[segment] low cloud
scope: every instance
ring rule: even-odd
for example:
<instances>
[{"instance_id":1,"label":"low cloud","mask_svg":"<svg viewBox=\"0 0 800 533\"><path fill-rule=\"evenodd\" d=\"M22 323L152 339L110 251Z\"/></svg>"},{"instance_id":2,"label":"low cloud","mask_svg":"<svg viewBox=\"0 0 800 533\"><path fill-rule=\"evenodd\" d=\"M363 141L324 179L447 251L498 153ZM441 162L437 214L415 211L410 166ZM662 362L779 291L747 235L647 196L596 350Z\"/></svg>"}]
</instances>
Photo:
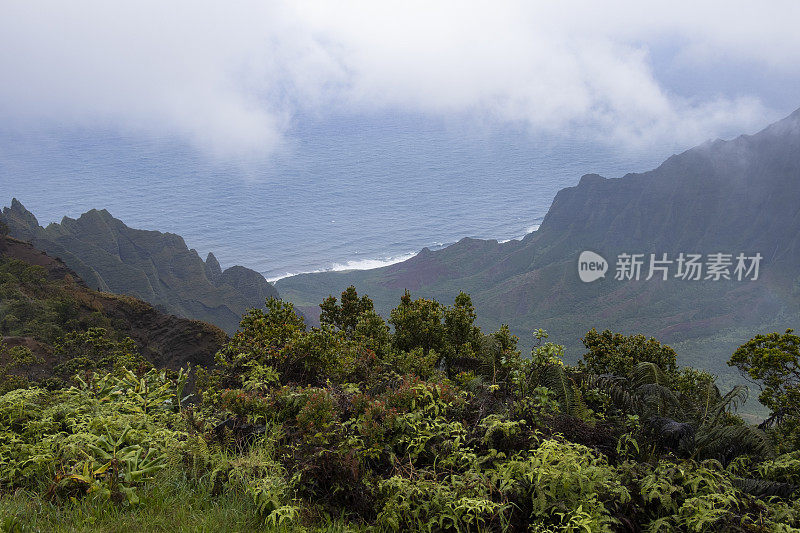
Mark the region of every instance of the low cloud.
<instances>
[{"instance_id":1,"label":"low cloud","mask_svg":"<svg viewBox=\"0 0 800 533\"><path fill-rule=\"evenodd\" d=\"M736 88L721 81L694 94L690 76L683 84L669 83L660 68L681 69L689 74L740 65L756 74L766 72L796 79L800 68L800 35L794 27L800 11L794 1L756 5L749 2L672 2L659 7L639 2L345 2L85 2L10 1L0 6L0 72L0 118L11 127L66 125L93 127L103 125L186 140L206 152L225 157L264 156L280 146L297 113L312 114L364 112L392 109L521 124L534 131L583 136L635 145L661 142L687 144L740 131L751 131L786 110L775 110L756 87ZM669 50L669 62L656 65L653 56Z\"/></svg>"}]
</instances>

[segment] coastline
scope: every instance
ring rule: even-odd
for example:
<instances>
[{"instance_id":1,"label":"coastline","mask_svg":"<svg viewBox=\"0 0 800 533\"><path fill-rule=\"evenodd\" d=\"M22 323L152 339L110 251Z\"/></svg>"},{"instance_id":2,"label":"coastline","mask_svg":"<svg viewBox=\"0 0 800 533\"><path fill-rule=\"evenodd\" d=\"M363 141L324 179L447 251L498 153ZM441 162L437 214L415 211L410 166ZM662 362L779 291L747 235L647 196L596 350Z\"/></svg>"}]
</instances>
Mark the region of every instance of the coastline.
<instances>
[{"instance_id":1,"label":"coastline","mask_svg":"<svg viewBox=\"0 0 800 533\"><path fill-rule=\"evenodd\" d=\"M274 283L280 280L296 276L308 274L314 274L330 272L341 272L357 270L370 270L384 267L403 262L416 256L422 249L392 256L384 256L379 258L363 259L355 259L344 262L334 263L328 267L307 271L288 272L278 276L273 276L262 272L269 283ZM540 224L533 224L525 228L525 233L501 240L496 241L501 244L520 240L539 229ZM440 250L452 245L457 241L445 243L436 242L432 245L424 247L432 251ZM537 221L542 222L540 217Z\"/></svg>"}]
</instances>

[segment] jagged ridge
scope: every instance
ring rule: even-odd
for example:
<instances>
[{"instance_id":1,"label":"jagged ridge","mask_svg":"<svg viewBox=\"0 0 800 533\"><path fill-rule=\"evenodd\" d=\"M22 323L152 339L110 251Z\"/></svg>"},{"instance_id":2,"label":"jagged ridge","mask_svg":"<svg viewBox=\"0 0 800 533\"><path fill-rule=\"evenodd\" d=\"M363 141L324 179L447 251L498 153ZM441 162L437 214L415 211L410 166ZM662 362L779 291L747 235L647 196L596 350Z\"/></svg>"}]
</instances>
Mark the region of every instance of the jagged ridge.
<instances>
[{"instance_id":1,"label":"jagged ridge","mask_svg":"<svg viewBox=\"0 0 800 533\"><path fill-rule=\"evenodd\" d=\"M542 326L568 347L573 359L580 355L580 337L591 327L650 334L671 343L683 343L684 361L715 370L722 369L732 347L764 328L796 326L800 312L798 281L800 276L800 125L800 110L754 135L744 135L730 141L709 142L670 158L653 171L611 179L586 174L578 185L558 192L539 230L520 241L501 242L465 239L440 251L425 251L405 262L374 270L299 275L275 283L283 295L311 316L318 301L329 294L337 294L350 284L369 294L383 314L396 305L404 288L448 302L461 290L471 293L483 327L493 329L506 322L530 345L529 331ZM627 283L603 281L586 285L577 276L577 255L588 248L611 260L611 278L617 253L739 252L764 254L761 278L753 283L686 282L678 280Z\"/></svg>"},{"instance_id":2,"label":"jagged ridge","mask_svg":"<svg viewBox=\"0 0 800 533\"><path fill-rule=\"evenodd\" d=\"M241 317L249 308L263 306L265 297L278 297L277 290L258 272L239 266L232 267L223 271L212 253L204 263L196 251L187 247L182 237L174 234L132 229L105 210L92 210L75 219L65 217L60 224L53 223L42 229L35 216L14 198L10 208L4 208L1 218L9 227L11 236L28 241L51 255L59 257L91 287L110 292L138 297L169 313L214 323L230 333L235 331Z\"/></svg>"}]
</instances>

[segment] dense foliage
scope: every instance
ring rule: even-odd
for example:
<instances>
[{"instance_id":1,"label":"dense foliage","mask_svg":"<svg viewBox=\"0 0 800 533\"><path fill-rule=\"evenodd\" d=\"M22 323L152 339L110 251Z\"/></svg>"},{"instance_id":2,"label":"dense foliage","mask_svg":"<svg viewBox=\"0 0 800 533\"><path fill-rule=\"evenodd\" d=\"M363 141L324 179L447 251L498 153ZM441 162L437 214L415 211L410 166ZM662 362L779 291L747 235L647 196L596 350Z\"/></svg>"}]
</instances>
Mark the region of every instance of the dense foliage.
<instances>
[{"instance_id":1,"label":"dense foliage","mask_svg":"<svg viewBox=\"0 0 800 533\"><path fill-rule=\"evenodd\" d=\"M51 343L63 337L66 333L74 331L84 331L90 327L112 328L112 322L100 312L100 306L95 302L87 301L85 293L72 290L68 282L55 283L48 280L46 268L32 265L20 260L2 257L0 263L0 334L7 336L29 336ZM77 309L84 304L88 310L78 314Z\"/></svg>"},{"instance_id":2,"label":"dense foliage","mask_svg":"<svg viewBox=\"0 0 800 533\"><path fill-rule=\"evenodd\" d=\"M771 415L762 426L771 426L778 423L777 431L781 434L782 448L789 450L798 448L800 444L797 440L800 436L800 336L795 335L792 329L788 329L784 334L772 333L765 335L758 335L740 347L730 359L729 365L735 366L760 387L759 401L771 410Z\"/></svg>"},{"instance_id":3,"label":"dense foliage","mask_svg":"<svg viewBox=\"0 0 800 533\"><path fill-rule=\"evenodd\" d=\"M120 321L107 316L98 293L79 286L69 274L62 280L50 280L46 268L8 257L0 257L0 336L17 341L33 338L32 346L39 348L39 353L33 353L30 347L24 345L8 346L0 340L0 393L27 383L30 375L39 374L47 367L46 375L40 381L41 386L52 389L64 387L75 373L85 371L108 371L125 366L133 370L146 371L151 365L140 355L134 342L122 333ZM143 305L140 301L125 297L116 297L132 306ZM45 353L49 357L46 365L42 357Z\"/></svg>"},{"instance_id":4,"label":"dense foliage","mask_svg":"<svg viewBox=\"0 0 800 533\"><path fill-rule=\"evenodd\" d=\"M354 530L411 531L799 531L800 451L793 447L798 429L791 416L777 417L761 429L746 424L734 413L748 393L743 386L720 392L711 373L677 366L675 352L655 340L591 330L584 339L588 354L575 368L563 363L563 349L538 329L530 357L521 354L507 326L487 335L475 326L475 311L468 295L460 294L451 306L405 294L387 322L374 312L372 302L352 289L323 301L321 327L308 329L289 304L272 298L243 317L239 330L216 356L216 366L170 374L137 363L135 346L94 329L64 333L56 344L68 357L75 375L68 386L44 388L28 382L10 383L0 399L0 529L13 531L62 530ZM791 338L769 337L746 344L731 361L766 383L767 406L779 413L786 397L761 370L764 350L798 356ZM17 349L5 371L8 377L29 355Z\"/></svg>"}]
</instances>

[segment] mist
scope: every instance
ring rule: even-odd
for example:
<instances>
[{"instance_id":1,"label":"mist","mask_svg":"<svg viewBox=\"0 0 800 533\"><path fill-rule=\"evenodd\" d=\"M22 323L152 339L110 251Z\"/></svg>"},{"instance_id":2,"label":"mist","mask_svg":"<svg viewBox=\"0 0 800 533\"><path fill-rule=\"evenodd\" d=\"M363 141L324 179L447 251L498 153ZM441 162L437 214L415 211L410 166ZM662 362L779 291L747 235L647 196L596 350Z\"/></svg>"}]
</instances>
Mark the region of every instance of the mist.
<instances>
[{"instance_id":1,"label":"mist","mask_svg":"<svg viewBox=\"0 0 800 533\"><path fill-rule=\"evenodd\" d=\"M395 111L459 117L478 123L521 125L533 132L595 139L614 144L638 146L660 143L689 145L741 131L753 131L797 107L791 89L800 79L800 36L795 27L800 11L796 3L778 1L765 6L742 2L709 3L677 2L656 6L630 2L593 3L465 2L346 2L238 2L221 5L211 2L9 2L0 7L0 61L0 117L6 129L111 128L157 138L177 138L210 155L226 158L265 157L281 147L297 116Z\"/></svg>"}]
</instances>

